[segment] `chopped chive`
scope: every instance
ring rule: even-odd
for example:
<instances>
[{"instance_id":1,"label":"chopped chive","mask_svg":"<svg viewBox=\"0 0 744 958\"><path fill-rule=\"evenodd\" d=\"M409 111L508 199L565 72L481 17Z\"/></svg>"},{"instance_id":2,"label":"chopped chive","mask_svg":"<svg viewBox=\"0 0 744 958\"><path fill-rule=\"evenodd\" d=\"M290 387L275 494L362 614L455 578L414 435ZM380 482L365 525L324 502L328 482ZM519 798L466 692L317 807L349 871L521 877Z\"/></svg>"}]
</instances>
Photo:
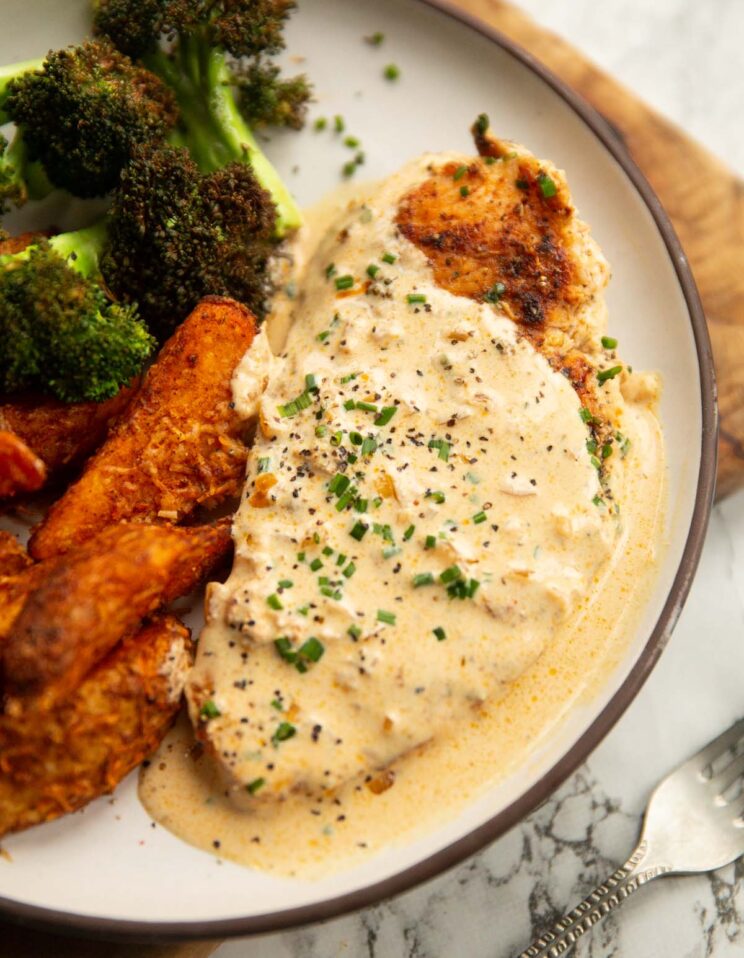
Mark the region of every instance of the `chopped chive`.
<instances>
[{"instance_id":1,"label":"chopped chive","mask_svg":"<svg viewBox=\"0 0 744 958\"><path fill-rule=\"evenodd\" d=\"M350 535L357 541L361 541L365 535L369 527L364 523L358 520L354 525L350 531Z\"/></svg>"},{"instance_id":2,"label":"chopped chive","mask_svg":"<svg viewBox=\"0 0 744 958\"><path fill-rule=\"evenodd\" d=\"M314 572L318 571L319 569L323 568L323 564L320 558L316 557L310 564L310 569Z\"/></svg>"},{"instance_id":3,"label":"chopped chive","mask_svg":"<svg viewBox=\"0 0 744 958\"><path fill-rule=\"evenodd\" d=\"M321 438L325 436L327 432L327 427L324 425L319 425L315 427L315 433L316 437Z\"/></svg>"},{"instance_id":4,"label":"chopped chive","mask_svg":"<svg viewBox=\"0 0 744 958\"><path fill-rule=\"evenodd\" d=\"M399 547L393 546L384 549L382 553L384 559L388 559L396 555L400 554L402 550Z\"/></svg>"},{"instance_id":5,"label":"chopped chive","mask_svg":"<svg viewBox=\"0 0 744 958\"><path fill-rule=\"evenodd\" d=\"M345 178L349 178L353 176L356 172L357 167L358 163L354 160L346 162L341 169L342 174Z\"/></svg>"},{"instance_id":6,"label":"chopped chive","mask_svg":"<svg viewBox=\"0 0 744 958\"><path fill-rule=\"evenodd\" d=\"M601 452L602 459L606 459L610 457L613 452L613 448L612 444L608 442L608 443L603 444Z\"/></svg>"},{"instance_id":7,"label":"chopped chive","mask_svg":"<svg viewBox=\"0 0 744 958\"><path fill-rule=\"evenodd\" d=\"M278 653L283 660L293 664L297 655L293 650L290 640L286 637L281 637L274 640L274 645Z\"/></svg>"},{"instance_id":8,"label":"chopped chive","mask_svg":"<svg viewBox=\"0 0 744 958\"><path fill-rule=\"evenodd\" d=\"M458 166L453 175L453 180L457 181L464 176L468 169L466 165Z\"/></svg>"},{"instance_id":9,"label":"chopped chive","mask_svg":"<svg viewBox=\"0 0 744 958\"><path fill-rule=\"evenodd\" d=\"M408 304L422 304L426 302L426 295L419 293L409 293L406 298Z\"/></svg>"},{"instance_id":10,"label":"chopped chive","mask_svg":"<svg viewBox=\"0 0 744 958\"><path fill-rule=\"evenodd\" d=\"M255 779L246 785L246 789L251 795L255 795L266 783L266 779L261 777Z\"/></svg>"},{"instance_id":11,"label":"chopped chive","mask_svg":"<svg viewBox=\"0 0 744 958\"><path fill-rule=\"evenodd\" d=\"M322 555L329 556L333 555L334 550L329 546L325 546L322 551Z\"/></svg>"},{"instance_id":12,"label":"chopped chive","mask_svg":"<svg viewBox=\"0 0 744 958\"><path fill-rule=\"evenodd\" d=\"M215 702L210 699L203 703L199 711L200 718L207 720L219 717L221 713Z\"/></svg>"},{"instance_id":13,"label":"chopped chive","mask_svg":"<svg viewBox=\"0 0 744 958\"><path fill-rule=\"evenodd\" d=\"M298 650L298 655L314 663L319 661L322 657L325 651L323 644L316 637L310 637Z\"/></svg>"},{"instance_id":14,"label":"chopped chive","mask_svg":"<svg viewBox=\"0 0 744 958\"><path fill-rule=\"evenodd\" d=\"M361 455L367 456L373 454L377 448L377 443L375 439L370 437L366 437L363 441L361 449Z\"/></svg>"},{"instance_id":15,"label":"chopped chive","mask_svg":"<svg viewBox=\"0 0 744 958\"><path fill-rule=\"evenodd\" d=\"M415 525L411 524L404 532L403 537L404 541L409 541L415 531Z\"/></svg>"},{"instance_id":16,"label":"chopped chive","mask_svg":"<svg viewBox=\"0 0 744 958\"><path fill-rule=\"evenodd\" d=\"M354 453L350 452L348 453L347 454L347 462L352 465L356 463L358 456Z\"/></svg>"},{"instance_id":17,"label":"chopped chive","mask_svg":"<svg viewBox=\"0 0 744 958\"><path fill-rule=\"evenodd\" d=\"M377 621L387 624L394 625L396 622L396 614L385 610L378 609L377 614Z\"/></svg>"},{"instance_id":18,"label":"chopped chive","mask_svg":"<svg viewBox=\"0 0 744 958\"><path fill-rule=\"evenodd\" d=\"M344 132L345 128L345 123L344 118L340 115L335 115L334 118L334 128L335 132L340 133Z\"/></svg>"},{"instance_id":19,"label":"chopped chive","mask_svg":"<svg viewBox=\"0 0 744 958\"><path fill-rule=\"evenodd\" d=\"M397 410L397 406L387 406L389 407L384 407L374 421L374 425L381 426L387 425L393 417Z\"/></svg>"},{"instance_id":20,"label":"chopped chive","mask_svg":"<svg viewBox=\"0 0 744 958\"><path fill-rule=\"evenodd\" d=\"M427 535L425 540L425 544L424 548L427 550L432 549L436 546L436 540L435 536L431 535Z\"/></svg>"},{"instance_id":21,"label":"chopped chive","mask_svg":"<svg viewBox=\"0 0 744 958\"><path fill-rule=\"evenodd\" d=\"M343 433L340 431L336 431L331 437L331 445L337 447L341 444L343 437Z\"/></svg>"},{"instance_id":22,"label":"chopped chive","mask_svg":"<svg viewBox=\"0 0 744 958\"><path fill-rule=\"evenodd\" d=\"M468 597L473 598L476 592L480 585L479 581L471 578L468 585L467 589Z\"/></svg>"},{"instance_id":23,"label":"chopped chive","mask_svg":"<svg viewBox=\"0 0 744 958\"><path fill-rule=\"evenodd\" d=\"M336 273L336 268L334 263L331 263L326 266L325 271L325 275L328 280Z\"/></svg>"},{"instance_id":24,"label":"chopped chive","mask_svg":"<svg viewBox=\"0 0 744 958\"><path fill-rule=\"evenodd\" d=\"M460 196L464 198L468 196L470 192L470 188L466 185L462 185L459 190Z\"/></svg>"},{"instance_id":25,"label":"chopped chive","mask_svg":"<svg viewBox=\"0 0 744 958\"><path fill-rule=\"evenodd\" d=\"M601 339L602 346L606 349L610 349L611 350L616 348L618 344L618 340L616 338L605 336L604 335Z\"/></svg>"},{"instance_id":26,"label":"chopped chive","mask_svg":"<svg viewBox=\"0 0 744 958\"><path fill-rule=\"evenodd\" d=\"M311 373L305 375L305 387L307 391L317 391L318 388L315 375Z\"/></svg>"},{"instance_id":27,"label":"chopped chive","mask_svg":"<svg viewBox=\"0 0 744 958\"><path fill-rule=\"evenodd\" d=\"M337 290L346 290L352 288L354 284L354 279L352 275L346 274L335 279L335 286Z\"/></svg>"},{"instance_id":28,"label":"chopped chive","mask_svg":"<svg viewBox=\"0 0 744 958\"><path fill-rule=\"evenodd\" d=\"M395 81L399 79L400 75L400 70L398 66L394 64L388 64L383 71L383 75L386 80L391 81Z\"/></svg>"},{"instance_id":29,"label":"chopped chive","mask_svg":"<svg viewBox=\"0 0 744 958\"><path fill-rule=\"evenodd\" d=\"M349 399L344 402L344 408L348 411L354 410L356 407L356 403L354 399Z\"/></svg>"},{"instance_id":30,"label":"chopped chive","mask_svg":"<svg viewBox=\"0 0 744 958\"><path fill-rule=\"evenodd\" d=\"M282 603L277 594L272 594L267 597L266 602L269 606L271 608L278 611L284 608Z\"/></svg>"},{"instance_id":31,"label":"chopped chive","mask_svg":"<svg viewBox=\"0 0 744 958\"><path fill-rule=\"evenodd\" d=\"M580 417L584 423L592 423L593 419L591 412L586 407L582 407L579 411Z\"/></svg>"},{"instance_id":32,"label":"chopped chive","mask_svg":"<svg viewBox=\"0 0 744 958\"><path fill-rule=\"evenodd\" d=\"M431 498L435 502L439 504L444 503L446 498L444 492L440 491L430 491L425 494L425 498Z\"/></svg>"},{"instance_id":33,"label":"chopped chive","mask_svg":"<svg viewBox=\"0 0 744 958\"><path fill-rule=\"evenodd\" d=\"M305 561L306 553L303 551L299 551L296 555L298 562L303 562Z\"/></svg>"},{"instance_id":34,"label":"chopped chive","mask_svg":"<svg viewBox=\"0 0 744 958\"><path fill-rule=\"evenodd\" d=\"M391 265L396 262L397 256L393 254L388 252L384 252L381 258L386 264Z\"/></svg>"},{"instance_id":35,"label":"chopped chive","mask_svg":"<svg viewBox=\"0 0 744 958\"><path fill-rule=\"evenodd\" d=\"M343 566L346 561L346 555L342 553L339 553L336 560L336 565L339 566Z\"/></svg>"},{"instance_id":36,"label":"chopped chive","mask_svg":"<svg viewBox=\"0 0 744 958\"><path fill-rule=\"evenodd\" d=\"M365 438L357 431L349 431L349 438L352 444L356 446L361 446Z\"/></svg>"},{"instance_id":37,"label":"chopped chive","mask_svg":"<svg viewBox=\"0 0 744 958\"><path fill-rule=\"evenodd\" d=\"M345 146L354 149L358 148L360 145L360 141L356 137L352 136L345 137L343 142Z\"/></svg>"},{"instance_id":38,"label":"chopped chive","mask_svg":"<svg viewBox=\"0 0 744 958\"><path fill-rule=\"evenodd\" d=\"M487 131L490 125L490 121L488 115L484 113L480 113L477 118L474 125L475 131L478 135L483 136Z\"/></svg>"},{"instance_id":39,"label":"chopped chive","mask_svg":"<svg viewBox=\"0 0 744 958\"><path fill-rule=\"evenodd\" d=\"M601 496L599 495L595 495L592 500L592 501L595 506L599 506L603 504L603 500Z\"/></svg>"},{"instance_id":40,"label":"chopped chive","mask_svg":"<svg viewBox=\"0 0 744 958\"><path fill-rule=\"evenodd\" d=\"M361 635L361 629L355 625L351 625L347 631L350 636L354 639L358 639Z\"/></svg>"},{"instance_id":41,"label":"chopped chive","mask_svg":"<svg viewBox=\"0 0 744 958\"><path fill-rule=\"evenodd\" d=\"M441 582L445 584L452 582L462 577L461 571L457 565L452 565L442 572L439 577Z\"/></svg>"},{"instance_id":42,"label":"chopped chive","mask_svg":"<svg viewBox=\"0 0 744 958\"><path fill-rule=\"evenodd\" d=\"M275 747L280 743L292 738L296 733L296 727L287 722L282 722L277 728L272 736L272 742Z\"/></svg>"},{"instance_id":43,"label":"chopped chive","mask_svg":"<svg viewBox=\"0 0 744 958\"><path fill-rule=\"evenodd\" d=\"M270 468L270 457L261 457L258 461L258 470L257 470L259 474L266 473Z\"/></svg>"},{"instance_id":44,"label":"chopped chive","mask_svg":"<svg viewBox=\"0 0 744 958\"><path fill-rule=\"evenodd\" d=\"M270 703L273 708L278 711L283 711L283 704L278 698L274 698Z\"/></svg>"},{"instance_id":45,"label":"chopped chive","mask_svg":"<svg viewBox=\"0 0 744 958\"><path fill-rule=\"evenodd\" d=\"M597 373L597 379L600 384L616 377L623 369L622 365L618 365L601 371Z\"/></svg>"},{"instance_id":46,"label":"chopped chive","mask_svg":"<svg viewBox=\"0 0 744 958\"><path fill-rule=\"evenodd\" d=\"M338 473L328 482L328 488L331 493L338 495L343 494L350 484L350 480L348 476Z\"/></svg>"},{"instance_id":47,"label":"chopped chive","mask_svg":"<svg viewBox=\"0 0 744 958\"><path fill-rule=\"evenodd\" d=\"M362 401L356 401L356 408L363 411L372 412L378 413L378 407L376 404Z\"/></svg>"},{"instance_id":48,"label":"chopped chive","mask_svg":"<svg viewBox=\"0 0 744 958\"><path fill-rule=\"evenodd\" d=\"M304 616L307 616L309 611L309 606L307 605L303 605L305 606L302 606L297 609L298 613Z\"/></svg>"},{"instance_id":49,"label":"chopped chive","mask_svg":"<svg viewBox=\"0 0 744 958\"><path fill-rule=\"evenodd\" d=\"M278 586L283 589L292 588L294 584L293 580L287 579L283 579L279 581Z\"/></svg>"},{"instance_id":50,"label":"chopped chive","mask_svg":"<svg viewBox=\"0 0 744 958\"><path fill-rule=\"evenodd\" d=\"M356 372L345 375L340 380L341 384L345 384L356 379L360 375Z\"/></svg>"},{"instance_id":51,"label":"chopped chive","mask_svg":"<svg viewBox=\"0 0 744 958\"><path fill-rule=\"evenodd\" d=\"M354 504L355 511L362 513L366 513L368 506L368 500L364 498L357 498Z\"/></svg>"},{"instance_id":52,"label":"chopped chive","mask_svg":"<svg viewBox=\"0 0 744 958\"><path fill-rule=\"evenodd\" d=\"M330 330L325 330L320 333L316 335L316 340L324 344L330 336Z\"/></svg>"},{"instance_id":53,"label":"chopped chive","mask_svg":"<svg viewBox=\"0 0 744 958\"><path fill-rule=\"evenodd\" d=\"M444 629L440 626L433 629L433 633L438 641L442 641L446 639L446 633Z\"/></svg>"},{"instance_id":54,"label":"chopped chive","mask_svg":"<svg viewBox=\"0 0 744 958\"><path fill-rule=\"evenodd\" d=\"M381 268L375 264L368 264L366 271L369 276L374 279Z\"/></svg>"},{"instance_id":55,"label":"chopped chive","mask_svg":"<svg viewBox=\"0 0 744 958\"><path fill-rule=\"evenodd\" d=\"M418 588L424 586L429 585L434 583L434 575L430 572L416 574L411 581L414 588Z\"/></svg>"},{"instance_id":56,"label":"chopped chive","mask_svg":"<svg viewBox=\"0 0 744 958\"><path fill-rule=\"evenodd\" d=\"M501 299L506 291L506 287L504 283L498 282L492 286L484 296L484 301L493 304L498 303Z\"/></svg>"},{"instance_id":57,"label":"chopped chive","mask_svg":"<svg viewBox=\"0 0 744 958\"><path fill-rule=\"evenodd\" d=\"M342 574L347 579L351 578L354 574L356 570L355 563L352 561L343 569Z\"/></svg>"},{"instance_id":58,"label":"chopped chive","mask_svg":"<svg viewBox=\"0 0 744 958\"><path fill-rule=\"evenodd\" d=\"M339 498L335 507L337 511L341 512L345 510L349 504L353 502L357 492L356 488L352 486Z\"/></svg>"},{"instance_id":59,"label":"chopped chive","mask_svg":"<svg viewBox=\"0 0 744 958\"><path fill-rule=\"evenodd\" d=\"M480 511L473 516L473 524L480 524L486 521L487 519L486 513L484 511Z\"/></svg>"},{"instance_id":60,"label":"chopped chive","mask_svg":"<svg viewBox=\"0 0 744 958\"><path fill-rule=\"evenodd\" d=\"M327 126L327 119L324 117L319 117L313 122L314 130L319 132L325 130Z\"/></svg>"},{"instance_id":61,"label":"chopped chive","mask_svg":"<svg viewBox=\"0 0 744 958\"><path fill-rule=\"evenodd\" d=\"M544 173L539 173L537 179L543 198L551 198L555 196L557 192L557 188L555 183L551 177Z\"/></svg>"},{"instance_id":62,"label":"chopped chive","mask_svg":"<svg viewBox=\"0 0 744 958\"><path fill-rule=\"evenodd\" d=\"M439 439L433 439L428 442L428 448L434 448L438 449L438 458L446 462L449 458L449 452L451 448L450 443L445 440Z\"/></svg>"},{"instance_id":63,"label":"chopped chive","mask_svg":"<svg viewBox=\"0 0 744 958\"><path fill-rule=\"evenodd\" d=\"M590 458L591 464L599 471L601 468L601 464L600 460L595 456L593 454Z\"/></svg>"},{"instance_id":64,"label":"chopped chive","mask_svg":"<svg viewBox=\"0 0 744 958\"><path fill-rule=\"evenodd\" d=\"M598 446L596 439L592 438L586 441L586 448L588 452L592 455L596 454Z\"/></svg>"}]
</instances>

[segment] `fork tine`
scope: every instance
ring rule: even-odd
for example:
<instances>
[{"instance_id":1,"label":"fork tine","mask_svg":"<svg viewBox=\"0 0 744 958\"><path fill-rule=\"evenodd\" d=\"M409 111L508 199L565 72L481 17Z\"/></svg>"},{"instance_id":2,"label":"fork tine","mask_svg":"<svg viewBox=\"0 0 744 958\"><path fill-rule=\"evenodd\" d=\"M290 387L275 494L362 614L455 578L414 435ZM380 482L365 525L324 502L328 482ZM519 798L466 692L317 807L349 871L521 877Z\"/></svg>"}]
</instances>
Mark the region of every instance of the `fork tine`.
<instances>
[{"instance_id":1,"label":"fork tine","mask_svg":"<svg viewBox=\"0 0 744 958\"><path fill-rule=\"evenodd\" d=\"M724 794L744 773L744 753L736 758L717 775L713 778L709 784L716 788L719 794Z\"/></svg>"},{"instance_id":2,"label":"fork tine","mask_svg":"<svg viewBox=\"0 0 744 958\"><path fill-rule=\"evenodd\" d=\"M686 764L699 769L707 766L726 751L735 746L744 735L744 719L740 719L727 730L693 756Z\"/></svg>"}]
</instances>

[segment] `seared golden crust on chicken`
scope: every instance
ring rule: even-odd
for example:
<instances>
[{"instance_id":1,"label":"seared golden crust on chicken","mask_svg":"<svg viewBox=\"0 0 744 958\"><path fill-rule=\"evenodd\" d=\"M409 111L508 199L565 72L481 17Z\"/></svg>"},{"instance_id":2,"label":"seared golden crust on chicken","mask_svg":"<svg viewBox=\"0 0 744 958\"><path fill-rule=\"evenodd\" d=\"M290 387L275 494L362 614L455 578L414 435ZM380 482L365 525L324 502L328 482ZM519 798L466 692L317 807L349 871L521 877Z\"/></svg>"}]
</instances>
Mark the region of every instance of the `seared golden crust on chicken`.
<instances>
[{"instance_id":1,"label":"seared golden crust on chicken","mask_svg":"<svg viewBox=\"0 0 744 958\"><path fill-rule=\"evenodd\" d=\"M107 525L124 520L141 522L178 521L201 504L210 504L240 492L248 448L241 442L244 424L232 406L231 374L253 340L256 320L244 306L228 298L206 297L168 341L146 376L139 393L102 447L88 463L80 479L55 503L30 540L29 550L36 559L48 558L81 544Z\"/></svg>"},{"instance_id":2,"label":"seared golden crust on chicken","mask_svg":"<svg viewBox=\"0 0 744 958\"><path fill-rule=\"evenodd\" d=\"M188 528L139 524L123 524L110 527L72 553L41 563L7 582L11 596L5 602L5 620L13 620L0 647L6 713L18 715L29 708L51 709L70 696L95 664L115 646L121 638L134 632L144 617L179 596L190 593L228 551L231 544L229 522L222 521L214 525ZM32 587L23 595L24 584Z\"/></svg>"},{"instance_id":3,"label":"seared golden crust on chicken","mask_svg":"<svg viewBox=\"0 0 744 958\"><path fill-rule=\"evenodd\" d=\"M6 576L14 576L30 565L32 561L25 549L10 532L0 530L0 581Z\"/></svg>"},{"instance_id":4,"label":"seared golden crust on chicken","mask_svg":"<svg viewBox=\"0 0 744 958\"><path fill-rule=\"evenodd\" d=\"M20 720L0 715L0 835L51 820L77 809L100 795L111 792L121 779L153 751L169 727L178 709L185 675L191 664L193 649L189 632L174 615L159 617L116 647L88 676L63 704L49 712L27 714Z\"/></svg>"},{"instance_id":5,"label":"seared golden crust on chicken","mask_svg":"<svg viewBox=\"0 0 744 958\"><path fill-rule=\"evenodd\" d=\"M482 156L464 165L452 161L431 169L428 177L402 199L395 220L402 234L427 255L437 285L456 295L494 304L517 324L521 334L545 355L553 367L567 376L591 413L597 413L596 378L581 349L588 333L583 317L592 309L607 277L606 264L583 224L576 217L562 173L515 144L498 140L476 127L476 143Z\"/></svg>"},{"instance_id":6,"label":"seared golden crust on chicken","mask_svg":"<svg viewBox=\"0 0 744 958\"><path fill-rule=\"evenodd\" d=\"M0 499L8 498L18 494L36 491L43 485L46 477L46 469L44 464L20 438L12 432L0 430Z\"/></svg>"},{"instance_id":7,"label":"seared golden crust on chicken","mask_svg":"<svg viewBox=\"0 0 744 958\"><path fill-rule=\"evenodd\" d=\"M78 464L98 447L105 436L111 420L122 412L133 398L137 382L122 388L116 396L104 401L67 404L48 397L30 395L7 397L0 404L0 428L8 429L20 437L45 464L50 475L54 475Z\"/></svg>"}]
</instances>

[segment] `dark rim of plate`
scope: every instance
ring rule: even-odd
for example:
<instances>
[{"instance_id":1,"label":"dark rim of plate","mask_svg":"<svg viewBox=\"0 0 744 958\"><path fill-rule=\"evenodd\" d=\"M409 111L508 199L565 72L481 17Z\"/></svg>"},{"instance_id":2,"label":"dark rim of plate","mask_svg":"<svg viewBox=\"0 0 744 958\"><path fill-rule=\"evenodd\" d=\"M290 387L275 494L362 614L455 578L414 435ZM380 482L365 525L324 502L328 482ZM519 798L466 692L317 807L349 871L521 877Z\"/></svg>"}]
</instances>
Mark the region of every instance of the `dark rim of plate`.
<instances>
[{"instance_id":1,"label":"dark rim of plate","mask_svg":"<svg viewBox=\"0 0 744 958\"><path fill-rule=\"evenodd\" d=\"M690 316L700 372L702 422L701 457L696 497L688 537L673 584L659 618L641 654L609 702L569 750L545 775L510 805L466 835L414 865L379 882L321 902L260 915L241 918L187 922L148 922L101 918L47 909L0 897L0 915L15 922L60 933L107 940L152 943L196 939L217 939L267 933L325 921L371 906L401 894L455 866L493 842L545 801L602 741L634 699L661 655L685 602L700 558L714 493L717 458L718 417L712 351L703 309L689 265L672 225L656 194L607 120L535 58L497 30L452 5L448 0L415 0L487 38L543 80L585 122L624 171L649 209L672 261Z\"/></svg>"}]
</instances>

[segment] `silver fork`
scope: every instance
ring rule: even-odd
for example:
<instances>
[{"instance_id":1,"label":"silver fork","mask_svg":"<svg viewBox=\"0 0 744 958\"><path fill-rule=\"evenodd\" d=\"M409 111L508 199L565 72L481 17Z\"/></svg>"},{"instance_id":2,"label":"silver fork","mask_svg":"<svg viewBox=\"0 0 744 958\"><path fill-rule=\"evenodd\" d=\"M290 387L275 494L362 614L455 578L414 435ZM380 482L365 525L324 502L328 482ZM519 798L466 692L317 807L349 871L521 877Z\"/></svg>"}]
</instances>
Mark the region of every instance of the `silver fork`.
<instances>
[{"instance_id":1,"label":"silver fork","mask_svg":"<svg viewBox=\"0 0 744 958\"><path fill-rule=\"evenodd\" d=\"M647 808L640 842L624 865L517 957L520 958L557 958L565 953L588 931L640 887L661 876L712 871L732 862L744 854L744 720L743 718L665 778L653 792Z\"/></svg>"}]
</instances>

